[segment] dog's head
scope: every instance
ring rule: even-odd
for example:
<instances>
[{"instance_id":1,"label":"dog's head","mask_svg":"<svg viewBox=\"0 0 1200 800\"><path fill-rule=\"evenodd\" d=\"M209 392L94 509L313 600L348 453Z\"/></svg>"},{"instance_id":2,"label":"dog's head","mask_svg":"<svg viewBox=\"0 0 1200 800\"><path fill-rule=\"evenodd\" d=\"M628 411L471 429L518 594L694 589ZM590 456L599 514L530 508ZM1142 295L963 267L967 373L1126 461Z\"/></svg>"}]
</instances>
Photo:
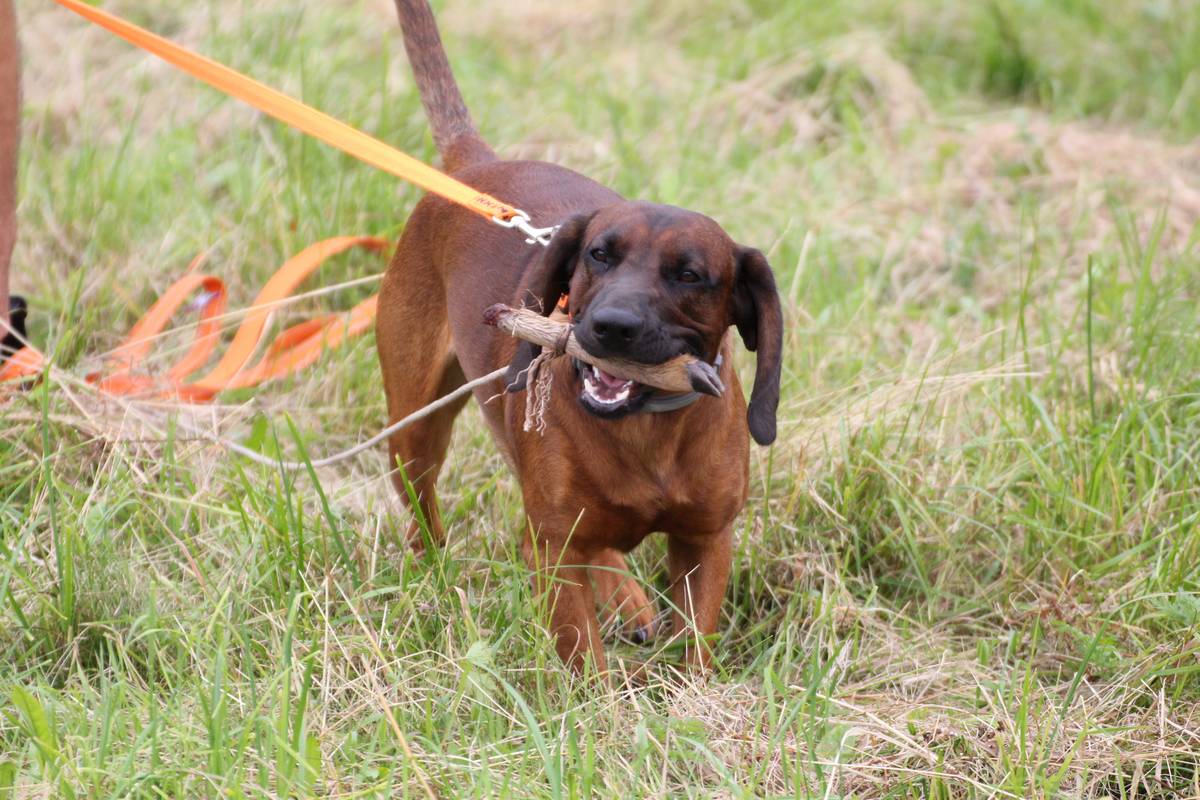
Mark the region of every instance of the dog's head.
<instances>
[{"instance_id":1,"label":"dog's head","mask_svg":"<svg viewBox=\"0 0 1200 800\"><path fill-rule=\"evenodd\" d=\"M782 351L782 312L771 268L760 251L735 244L716 222L700 214L673 207L640 202L621 202L591 213L575 216L564 222L524 284L527 297L549 314L563 293L568 295L577 341L590 354L657 365L681 354L691 354L711 363L716 357L727 328L736 326L748 350L757 350L758 363L748 414L749 429L756 442L765 445L775 440ZM583 376L579 399L586 410L600 417L616 418L639 410L650 394L644 387L588 367ZM511 380L536 356L536 347L522 343L509 370Z\"/></svg>"}]
</instances>

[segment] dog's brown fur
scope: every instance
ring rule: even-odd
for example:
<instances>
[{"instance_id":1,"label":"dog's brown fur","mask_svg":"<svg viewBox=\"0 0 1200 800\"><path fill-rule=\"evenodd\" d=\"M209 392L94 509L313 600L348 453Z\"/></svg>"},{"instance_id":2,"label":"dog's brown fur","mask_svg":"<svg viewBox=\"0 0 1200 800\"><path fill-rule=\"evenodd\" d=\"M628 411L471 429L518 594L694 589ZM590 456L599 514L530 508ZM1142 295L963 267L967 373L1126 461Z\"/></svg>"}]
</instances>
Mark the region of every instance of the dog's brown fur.
<instances>
[{"instance_id":1,"label":"dog's brown fur","mask_svg":"<svg viewBox=\"0 0 1200 800\"><path fill-rule=\"evenodd\" d=\"M494 303L533 300L548 312L567 288L581 343L604 347L595 328L596 308L635 306L655 327L638 337L668 359L681 341L710 362L723 353L720 375L727 389L721 398L704 397L684 409L661 414L635 413L619 419L601 419L587 412L579 401L580 379L569 359L556 359L545 435L523 431L525 393L506 393L500 381L475 393L502 454L519 477L528 521L521 546L538 590L548 597L557 651L577 670L590 658L599 670L605 667L596 604L621 613L635 632L649 636L655 615L643 591L629 576L623 556L651 532L667 532L674 632L689 637L688 661L706 665L709 649L698 639L715 632L730 567L733 523L746 500L748 482L748 431L764 445L774 439L783 321L771 271L760 252L734 244L714 221L689 211L629 201L577 173L548 163L500 161L477 134L452 77L427 0L396 0L411 63L446 169L465 183L526 210L538 225L563 224L548 249L524 244L520 236L436 196L426 196L414 209L384 280L379 304L377 341L391 419L399 419L474 377L511 362L515 374L534 354L481 322L484 310ZM389 442L392 465L402 464L419 497L419 509L436 545L444 538L434 487L463 401L395 434ZM727 331L735 324L759 361L749 413L731 360ZM619 265L593 263L599 242L621 258ZM394 480L405 503L409 499L399 472ZM408 534L421 547L421 532L415 521ZM704 288L691 285L698 272Z\"/></svg>"},{"instance_id":2,"label":"dog's brown fur","mask_svg":"<svg viewBox=\"0 0 1200 800\"><path fill-rule=\"evenodd\" d=\"M8 332L6 326L10 306L9 293L9 278L11 257L16 238L16 192L20 113L20 79L17 22L12 0L0 0L0 340L4 340Z\"/></svg>"}]
</instances>

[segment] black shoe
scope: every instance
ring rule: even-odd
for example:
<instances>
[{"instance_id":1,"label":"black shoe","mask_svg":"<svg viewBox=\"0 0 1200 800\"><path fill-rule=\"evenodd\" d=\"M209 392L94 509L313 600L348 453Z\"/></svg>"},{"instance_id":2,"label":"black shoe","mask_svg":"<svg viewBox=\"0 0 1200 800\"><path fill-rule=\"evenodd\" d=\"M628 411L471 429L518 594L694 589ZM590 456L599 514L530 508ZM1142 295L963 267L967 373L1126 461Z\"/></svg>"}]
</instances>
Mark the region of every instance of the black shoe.
<instances>
[{"instance_id":1,"label":"black shoe","mask_svg":"<svg viewBox=\"0 0 1200 800\"><path fill-rule=\"evenodd\" d=\"M24 342L27 338L25 324L27 312L27 303L23 297L14 295L10 296L9 315L11 329L0 343L0 363L4 362L11 355L24 347Z\"/></svg>"}]
</instances>

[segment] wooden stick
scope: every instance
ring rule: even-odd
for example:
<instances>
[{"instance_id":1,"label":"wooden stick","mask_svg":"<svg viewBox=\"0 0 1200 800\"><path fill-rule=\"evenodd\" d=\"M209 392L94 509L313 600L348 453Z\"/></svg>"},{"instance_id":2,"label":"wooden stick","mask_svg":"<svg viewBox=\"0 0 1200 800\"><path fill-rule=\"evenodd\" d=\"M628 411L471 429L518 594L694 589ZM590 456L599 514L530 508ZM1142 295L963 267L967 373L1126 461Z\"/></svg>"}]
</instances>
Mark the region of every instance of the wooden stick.
<instances>
[{"instance_id":1,"label":"wooden stick","mask_svg":"<svg viewBox=\"0 0 1200 800\"><path fill-rule=\"evenodd\" d=\"M618 359L600 359L588 353L577 342L571 325L548 318L530 309L516 309L503 304L496 304L485 310L484 323L497 327L515 337L550 350L563 349L566 354L599 368L611 375L671 392L686 392L695 391L719 397L725 389L714 367L691 355L681 355L663 363L651 365Z\"/></svg>"}]
</instances>

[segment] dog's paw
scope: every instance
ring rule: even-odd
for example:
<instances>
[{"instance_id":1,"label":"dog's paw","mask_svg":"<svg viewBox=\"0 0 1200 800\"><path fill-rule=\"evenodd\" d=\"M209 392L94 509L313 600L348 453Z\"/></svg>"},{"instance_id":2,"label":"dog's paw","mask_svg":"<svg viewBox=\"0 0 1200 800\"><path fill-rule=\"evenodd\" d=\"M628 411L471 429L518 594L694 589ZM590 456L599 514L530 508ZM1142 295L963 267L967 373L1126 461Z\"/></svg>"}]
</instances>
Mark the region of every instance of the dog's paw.
<instances>
[{"instance_id":1,"label":"dog's paw","mask_svg":"<svg viewBox=\"0 0 1200 800\"><path fill-rule=\"evenodd\" d=\"M653 638L654 630L653 624L649 625L641 625L634 628L627 633L629 639L634 643L638 645L642 645L648 642Z\"/></svg>"}]
</instances>

